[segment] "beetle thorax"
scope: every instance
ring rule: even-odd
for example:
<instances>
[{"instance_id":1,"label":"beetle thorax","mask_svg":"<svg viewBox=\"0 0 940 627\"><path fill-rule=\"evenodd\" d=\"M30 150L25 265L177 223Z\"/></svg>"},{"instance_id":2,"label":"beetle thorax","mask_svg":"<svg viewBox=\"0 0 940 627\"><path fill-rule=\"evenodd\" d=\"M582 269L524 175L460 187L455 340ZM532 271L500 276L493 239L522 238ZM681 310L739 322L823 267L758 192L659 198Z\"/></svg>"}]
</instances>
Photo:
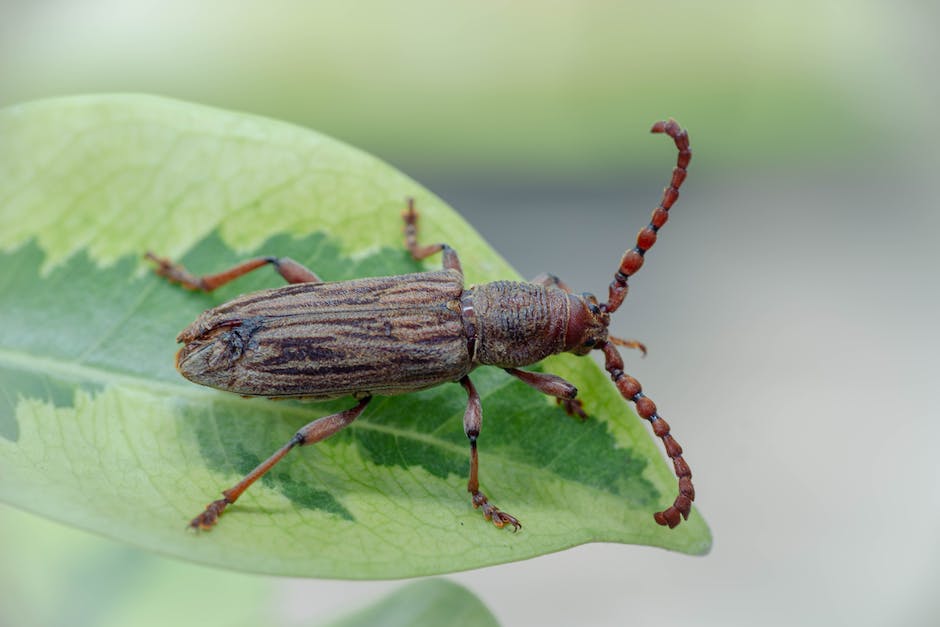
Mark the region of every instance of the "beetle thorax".
<instances>
[{"instance_id":1,"label":"beetle thorax","mask_svg":"<svg viewBox=\"0 0 940 627\"><path fill-rule=\"evenodd\" d=\"M478 364L512 367L530 365L550 355L563 352L565 348L570 306L568 294L558 289L528 283L501 281L472 287L463 294L463 312L473 360Z\"/></svg>"}]
</instances>

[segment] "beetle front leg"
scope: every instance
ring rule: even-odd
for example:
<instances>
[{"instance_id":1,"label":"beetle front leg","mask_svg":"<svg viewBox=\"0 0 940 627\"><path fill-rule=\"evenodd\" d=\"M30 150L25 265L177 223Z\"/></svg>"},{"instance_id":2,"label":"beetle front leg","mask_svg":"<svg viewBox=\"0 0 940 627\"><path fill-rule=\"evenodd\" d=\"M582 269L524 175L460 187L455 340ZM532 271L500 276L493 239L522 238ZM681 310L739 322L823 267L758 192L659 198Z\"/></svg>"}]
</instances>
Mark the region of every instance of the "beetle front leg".
<instances>
[{"instance_id":1,"label":"beetle front leg","mask_svg":"<svg viewBox=\"0 0 940 627\"><path fill-rule=\"evenodd\" d=\"M549 273L541 273L530 281L531 283L548 287L555 287L567 293L572 293L572 289L562 280L556 275Z\"/></svg>"},{"instance_id":2,"label":"beetle front leg","mask_svg":"<svg viewBox=\"0 0 940 627\"><path fill-rule=\"evenodd\" d=\"M279 258L273 256L250 259L222 272L210 275L196 276L190 273L184 266L174 263L167 259L159 257L148 251L144 256L156 264L155 272L173 282L181 285L186 289L210 292L228 283L237 278L265 265L273 265L279 274L289 283L319 283L323 282L316 274L301 264L287 257Z\"/></svg>"},{"instance_id":3,"label":"beetle front leg","mask_svg":"<svg viewBox=\"0 0 940 627\"><path fill-rule=\"evenodd\" d=\"M259 465L237 484L223 493L224 498L210 503L203 512L190 522L190 527L199 530L209 530L214 526L226 507L234 503L246 489L265 474L285 456L293 448L318 442L332 435L347 426L357 418L371 400L371 396L367 396L351 409L314 420L303 427L280 449Z\"/></svg>"},{"instance_id":4,"label":"beetle front leg","mask_svg":"<svg viewBox=\"0 0 940 627\"><path fill-rule=\"evenodd\" d=\"M562 406L568 415L573 417L577 416L582 421L588 418L581 401L576 398L577 388L572 384L559 376L547 373L530 372L513 368L504 368L505 371L530 386L547 395L555 397L558 404Z\"/></svg>"},{"instance_id":5,"label":"beetle front leg","mask_svg":"<svg viewBox=\"0 0 940 627\"><path fill-rule=\"evenodd\" d=\"M479 490L477 441L482 423L482 409L479 395L468 376L464 376L459 382L468 393L468 403L464 418L464 426L465 432L470 442L471 451L470 464L470 473L468 483L468 490L471 494L472 503L474 508L481 508L486 520L491 520L497 528L501 528L508 524L514 526L514 531L523 527L517 519L488 502L488 498Z\"/></svg>"},{"instance_id":6,"label":"beetle front leg","mask_svg":"<svg viewBox=\"0 0 940 627\"><path fill-rule=\"evenodd\" d=\"M443 243L428 245L418 245L417 236L418 229L417 225L418 217L414 199L409 197L407 201L407 208L402 214L405 224L404 230L406 247L415 260L421 260L440 251L443 253L443 269L455 269L462 274L462 269L456 251L448 245Z\"/></svg>"}]
</instances>

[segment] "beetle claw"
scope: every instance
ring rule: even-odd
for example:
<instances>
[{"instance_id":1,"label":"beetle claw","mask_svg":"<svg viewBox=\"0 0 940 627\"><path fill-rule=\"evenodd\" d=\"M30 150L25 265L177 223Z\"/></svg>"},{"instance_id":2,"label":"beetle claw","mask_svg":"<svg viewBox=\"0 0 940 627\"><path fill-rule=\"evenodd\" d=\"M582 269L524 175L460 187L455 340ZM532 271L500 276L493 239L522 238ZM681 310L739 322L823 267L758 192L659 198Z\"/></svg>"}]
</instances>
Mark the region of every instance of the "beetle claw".
<instances>
[{"instance_id":1,"label":"beetle claw","mask_svg":"<svg viewBox=\"0 0 940 627\"><path fill-rule=\"evenodd\" d=\"M507 513L501 511L494 507L491 515L493 524L498 528L501 528L507 525L513 525L513 532L518 531L522 526L518 519Z\"/></svg>"},{"instance_id":2,"label":"beetle claw","mask_svg":"<svg viewBox=\"0 0 940 627\"><path fill-rule=\"evenodd\" d=\"M568 399L556 398L556 402L562 407L569 416L576 418L582 422L586 421L589 417L583 408L583 402L579 399Z\"/></svg>"},{"instance_id":3,"label":"beetle claw","mask_svg":"<svg viewBox=\"0 0 940 627\"><path fill-rule=\"evenodd\" d=\"M514 532L522 528L521 523L513 516L505 512L488 502L487 497L481 492L477 491L472 494L472 503L474 508L480 508L486 520L490 520L497 528L501 528L507 525L512 525Z\"/></svg>"}]
</instances>

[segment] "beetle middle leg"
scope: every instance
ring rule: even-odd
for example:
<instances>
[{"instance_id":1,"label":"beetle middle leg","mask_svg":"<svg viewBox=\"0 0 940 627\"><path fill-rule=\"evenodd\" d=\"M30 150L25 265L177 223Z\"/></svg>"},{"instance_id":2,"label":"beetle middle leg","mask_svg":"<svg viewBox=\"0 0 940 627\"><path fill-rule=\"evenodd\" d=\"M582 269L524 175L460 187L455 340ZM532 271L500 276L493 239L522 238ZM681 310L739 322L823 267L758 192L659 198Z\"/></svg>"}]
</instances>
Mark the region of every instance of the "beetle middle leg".
<instances>
[{"instance_id":1,"label":"beetle middle leg","mask_svg":"<svg viewBox=\"0 0 940 627\"><path fill-rule=\"evenodd\" d=\"M156 264L155 272L173 282L179 284L188 289L209 292L222 286L237 278L265 265L273 265L279 274L289 283L319 283L323 282L316 274L301 264L287 257L280 258L271 256L254 258L238 264L227 270L215 274L199 276L191 274L184 266L174 263L167 259L159 257L148 251L144 256Z\"/></svg>"},{"instance_id":2,"label":"beetle middle leg","mask_svg":"<svg viewBox=\"0 0 940 627\"><path fill-rule=\"evenodd\" d=\"M482 420L482 410L480 398L478 392L467 375L459 381L468 393L468 403L464 418L464 426L465 432L470 442L471 451L470 464L470 473L467 488L471 495L473 507L481 509L486 520L491 520L497 528L501 528L508 524L513 526L515 531L522 527L518 519L492 505L484 494L479 491L477 441L480 431Z\"/></svg>"},{"instance_id":3,"label":"beetle middle leg","mask_svg":"<svg viewBox=\"0 0 940 627\"><path fill-rule=\"evenodd\" d=\"M402 215L405 225L404 231L406 247L415 260L421 260L440 251L443 255L443 269L453 269L463 274L459 259L455 250L445 243L426 245L419 245L417 239L418 229L417 225L418 217L414 199L409 197L407 201L407 206Z\"/></svg>"},{"instance_id":4,"label":"beetle middle leg","mask_svg":"<svg viewBox=\"0 0 940 627\"><path fill-rule=\"evenodd\" d=\"M286 455L292 448L316 443L334 434L350 424L359 416L370 401L371 395L361 399L356 406L348 410L320 418L309 423L303 427L283 446L266 460L260 464L237 484L222 493L224 497L209 504L204 511L190 522L192 529L210 530L215 524L225 508L235 502L245 490L264 475Z\"/></svg>"}]
</instances>

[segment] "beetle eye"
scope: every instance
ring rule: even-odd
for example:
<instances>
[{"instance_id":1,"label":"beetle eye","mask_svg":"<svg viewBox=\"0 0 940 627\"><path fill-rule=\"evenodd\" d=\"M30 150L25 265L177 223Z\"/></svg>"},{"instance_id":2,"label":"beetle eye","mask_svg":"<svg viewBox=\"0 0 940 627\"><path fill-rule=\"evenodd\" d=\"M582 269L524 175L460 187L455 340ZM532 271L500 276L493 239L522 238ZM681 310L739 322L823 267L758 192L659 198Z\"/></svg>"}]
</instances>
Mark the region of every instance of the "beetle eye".
<instances>
[{"instance_id":1,"label":"beetle eye","mask_svg":"<svg viewBox=\"0 0 940 627\"><path fill-rule=\"evenodd\" d=\"M596 315L600 315L600 309L597 304L592 303L590 305L589 303L589 308L592 314Z\"/></svg>"},{"instance_id":2,"label":"beetle eye","mask_svg":"<svg viewBox=\"0 0 940 627\"><path fill-rule=\"evenodd\" d=\"M583 345L586 348L591 348L595 345L596 341L594 339L590 339L586 341L585 341Z\"/></svg>"}]
</instances>

